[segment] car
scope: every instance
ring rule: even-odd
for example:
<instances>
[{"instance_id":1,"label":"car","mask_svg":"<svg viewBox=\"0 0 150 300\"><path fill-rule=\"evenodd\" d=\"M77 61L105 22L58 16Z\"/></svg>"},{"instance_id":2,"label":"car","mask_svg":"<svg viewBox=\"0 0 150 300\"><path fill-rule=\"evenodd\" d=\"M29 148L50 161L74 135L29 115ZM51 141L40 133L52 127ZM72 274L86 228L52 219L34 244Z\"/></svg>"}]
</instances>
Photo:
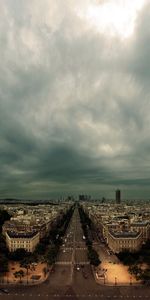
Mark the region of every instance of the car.
<instances>
[{"instance_id":1,"label":"car","mask_svg":"<svg viewBox=\"0 0 150 300\"><path fill-rule=\"evenodd\" d=\"M2 288L0 288L0 292L1 291L5 293L8 294L10 292L6 289Z\"/></svg>"},{"instance_id":2,"label":"car","mask_svg":"<svg viewBox=\"0 0 150 300\"><path fill-rule=\"evenodd\" d=\"M54 273L55 272L55 268L56 267L52 266L51 271L51 273Z\"/></svg>"},{"instance_id":3,"label":"car","mask_svg":"<svg viewBox=\"0 0 150 300\"><path fill-rule=\"evenodd\" d=\"M104 274L102 274L96 273L96 277L99 279L104 279Z\"/></svg>"},{"instance_id":4,"label":"car","mask_svg":"<svg viewBox=\"0 0 150 300\"><path fill-rule=\"evenodd\" d=\"M87 273L83 272L83 276L86 280L88 277Z\"/></svg>"},{"instance_id":5,"label":"car","mask_svg":"<svg viewBox=\"0 0 150 300\"><path fill-rule=\"evenodd\" d=\"M145 286L150 286L150 280L145 281L147 280L143 281L143 284L147 285Z\"/></svg>"}]
</instances>

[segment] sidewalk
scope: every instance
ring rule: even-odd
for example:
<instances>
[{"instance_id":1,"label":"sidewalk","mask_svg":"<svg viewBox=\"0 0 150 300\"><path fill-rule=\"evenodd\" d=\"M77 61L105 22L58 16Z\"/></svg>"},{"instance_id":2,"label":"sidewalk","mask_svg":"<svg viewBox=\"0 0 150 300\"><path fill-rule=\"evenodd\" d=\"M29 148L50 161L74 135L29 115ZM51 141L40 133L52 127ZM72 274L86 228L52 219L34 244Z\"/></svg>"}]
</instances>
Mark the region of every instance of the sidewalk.
<instances>
[{"instance_id":1,"label":"sidewalk","mask_svg":"<svg viewBox=\"0 0 150 300\"><path fill-rule=\"evenodd\" d=\"M135 277L129 273L128 268L120 263L119 264L115 264L103 261L100 266L101 273L105 273L100 275L102 276L98 278L98 274L97 270L94 269L94 267L92 267L94 277L96 282L101 285L118 286L133 286L142 284L139 282L141 281L137 281Z\"/></svg>"}]
</instances>

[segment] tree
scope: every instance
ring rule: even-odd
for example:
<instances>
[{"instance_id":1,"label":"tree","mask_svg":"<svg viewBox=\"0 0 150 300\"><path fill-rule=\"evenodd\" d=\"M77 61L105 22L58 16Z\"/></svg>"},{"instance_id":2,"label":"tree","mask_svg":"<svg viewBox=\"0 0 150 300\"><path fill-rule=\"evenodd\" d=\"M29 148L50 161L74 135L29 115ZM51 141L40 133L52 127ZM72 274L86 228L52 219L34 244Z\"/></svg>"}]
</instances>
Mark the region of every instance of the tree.
<instances>
[{"instance_id":1,"label":"tree","mask_svg":"<svg viewBox=\"0 0 150 300\"><path fill-rule=\"evenodd\" d=\"M54 263L55 263L56 259L59 249L60 248L55 245L54 245L50 247L48 251L46 256L46 260L48 263L50 265Z\"/></svg>"},{"instance_id":2,"label":"tree","mask_svg":"<svg viewBox=\"0 0 150 300\"><path fill-rule=\"evenodd\" d=\"M16 271L14 274L14 275L17 279L19 277L20 278L20 282L21 284L21 280L25 275L23 270L18 270L20 271Z\"/></svg>"},{"instance_id":3,"label":"tree","mask_svg":"<svg viewBox=\"0 0 150 300\"><path fill-rule=\"evenodd\" d=\"M0 210L0 229L1 229L3 224L4 224L5 221L10 220L10 216L11 217L7 211L5 210Z\"/></svg>"},{"instance_id":4,"label":"tree","mask_svg":"<svg viewBox=\"0 0 150 300\"><path fill-rule=\"evenodd\" d=\"M8 272L8 260L4 255L0 255L0 275L2 275L7 272Z\"/></svg>"},{"instance_id":5,"label":"tree","mask_svg":"<svg viewBox=\"0 0 150 300\"><path fill-rule=\"evenodd\" d=\"M143 279L148 280L150 279L150 269L147 269L143 272L142 277Z\"/></svg>"},{"instance_id":6,"label":"tree","mask_svg":"<svg viewBox=\"0 0 150 300\"><path fill-rule=\"evenodd\" d=\"M20 263L20 267L25 268L27 271L27 275L28 277L28 272L30 268L30 261L29 261L26 259L25 259Z\"/></svg>"},{"instance_id":7,"label":"tree","mask_svg":"<svg viewBox=\"0 0 150 300\"><path fill-rule=\"evenodd\" d=\"M129 265L127 266L135 264L138 258L138 254L137 256L135 252L134 254L129 252L128 250L125 250L117 254L118 258L124 263L122 264Z\"/></svg>"},{"instance_id":8,"label":"tree","mask_svg":"<svg viewBox=\"0 0 150 300\"><path fill-rule=\"evenodd\" d=\"M95 249L91 248L93 247L88 247L88 259L90 260L90 264L96 266L98 266L101 262L99 258L99 256Z\"/></svg>"},{"instance_id":9,"label":"tree","mask_svg":"<svg viewBox=\"0 0 150 300\"><path fill-rule=\"evenodd\" d=\"M44 277L46 277L46 276L48 272L48 268L46 267L43 268Z\"/></svg>"},{"instance_id":10,"label":"tree","mask_svg":"<svg viewBox=\"0 0 150 300\"><path fill-rule=\"evenodd\" d=\"M88 239L86 239L86 245L88 246L92 246L92 241Z\"/></svg>"},{"instance_id":11,"label":"tree","mask_svg":"<svg viewBox=\"0 0 150 300\"><path fill-rule=\"evenodd\" d=\"M43 255L45 253L46 249L46 247L44 243L40 243L36 246L35 253L37 253L39 255Z\"/></svg>"},{"instance_id":12,"label":"tree","mask_svg":"<svg viewBox=\"0 0 150 300\"><path fill-rule=\"evenodd\" d=\"M20 261L24 259L24 257L26 257L30 255L24 248L19 248L17 249L13 252L9 254L10 259L14 260L15 261Z\"/></svg>"},{"instance_id":13,"label":"tree","mask_svg":"<svg viewBox=\"0 0 150 300\"><path fill-rule=\"evenodd\" d=\"M129 272L137 277L135 278L137 278L141 275L142 271L137 265L133 265L129 267Z\"/></svg>"},{"instance_id":14,"label":"tree","mask_svg":"<svg viewBox=\"0 0 150 300\"><path fill-rule=\"evenodd\" d=\"M0 253L4 255L8 255L8 249L7 249L5 241L0 241Z\"/></svg>"}]
</instances>

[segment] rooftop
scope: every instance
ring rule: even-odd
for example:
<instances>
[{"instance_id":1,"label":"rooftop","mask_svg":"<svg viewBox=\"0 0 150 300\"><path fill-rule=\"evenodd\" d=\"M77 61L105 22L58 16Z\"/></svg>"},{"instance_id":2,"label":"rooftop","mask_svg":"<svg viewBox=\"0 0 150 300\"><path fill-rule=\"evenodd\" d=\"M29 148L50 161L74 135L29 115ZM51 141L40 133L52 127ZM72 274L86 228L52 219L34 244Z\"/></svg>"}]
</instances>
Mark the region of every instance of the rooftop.
<instances>
[{"instance_id":1,"label":"rooftop","mask_svg":"<svg viewBox=\"0 0 150 300\"><path fill-rule=\"evenodd\" d=\"M111 235L112 235L117 238L135 238L139 236L141 234L139 232L131 231L121 231L115 232L111 230L110 231Z\"/></svg>"},{"instance_id":2,"label":"rooftop","mask_svg":"<svg viewBox=\"0 0 150 300\"><path fill-rule=\"evenodd\" d=\"M11 238L31 238L35 236L38 232L37 231L31 232L22 232L20 233L19 231L19 233L8 231L7 232L8 236Z\"/></svg>"}]
</instances>

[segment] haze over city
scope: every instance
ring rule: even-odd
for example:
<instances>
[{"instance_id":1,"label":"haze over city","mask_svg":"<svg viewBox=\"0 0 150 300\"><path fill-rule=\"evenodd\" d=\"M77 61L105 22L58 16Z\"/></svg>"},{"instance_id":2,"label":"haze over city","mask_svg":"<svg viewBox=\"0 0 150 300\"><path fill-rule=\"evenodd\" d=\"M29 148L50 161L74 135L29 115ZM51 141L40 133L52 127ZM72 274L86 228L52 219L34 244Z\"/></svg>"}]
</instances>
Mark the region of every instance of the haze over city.
<instances>
[{"instance_id":1,"label":"haze over city","mask_svg":"<svg viewBox=\"0 0 150 300\"><path fill-rule=\"evenodd\" d=\"M0 92L0 198L19 197L29 199L45 199L62 195L85 193L98 197L104 196L113 199L116 188L121 189L124 198L150 199L150 118L149 114L150 106L149 98L150 90L149 80L150 76L149 44L150 34L150 1L138 0L115 1L77 0L2 0L0 4L0 55L1 59L0 72L1 87Z\"/></svg>"}]
</instances>

